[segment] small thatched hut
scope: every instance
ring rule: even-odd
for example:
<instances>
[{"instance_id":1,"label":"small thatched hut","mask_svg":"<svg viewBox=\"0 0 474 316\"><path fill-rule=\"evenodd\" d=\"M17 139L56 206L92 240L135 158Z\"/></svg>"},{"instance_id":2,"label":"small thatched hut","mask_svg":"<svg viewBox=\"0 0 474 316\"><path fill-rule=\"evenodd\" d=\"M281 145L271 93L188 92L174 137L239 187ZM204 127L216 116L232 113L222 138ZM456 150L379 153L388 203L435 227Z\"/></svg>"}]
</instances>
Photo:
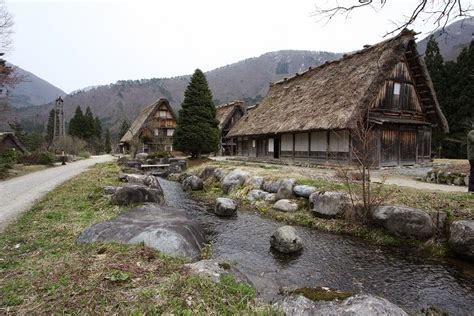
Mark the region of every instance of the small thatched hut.
<instances>
[{"instance_id":1,"label":"small thatched hut","mask_svg":"<svg viewBox=\"0 0 474 316\"><path fill-rule=\"evenodd\" d=\"M29 152L25 146L22 143L15 135L13 132L0 132L0 153L2 153L8 150L14 150L24 154L29 154Z\"/></svg>"},{"instance_id":2,"label":"small thatched hut","mask_svg":"<svg viewBox=\"0 0 474 316\"><path fill-rule=\"evenodd\" d=\"M246 107L244 102L238 100L217 106L216 111L216 118L219 122L219 129L221 134L220 153L222 155L235 155L237 151L236 143L234 138L226 138L227 134L236 123L245 115L246 111Z\"/></svg>"},{"instance_id":3,"label":"small thatched hut","mask_svg":"<svg viewBox=\"0 0 474 316\"><path fill-rule=\"evenodd\" d=\"M322 163L339 161L348 162L352 160L356 141L354 137L362 120L371 124L371 131L374 141L373 160L376 166L406 165L431 161L431 141L432 129L448 132L447 122L439 106L424 60L417 52L414 32L405 30L395 37L333 61L272 84L267 95L259 105L250 111L232 128L227 137L237 138L238 155L268 159L287 159Z\"/></svg>"},{"instance_id":4,"label":"small thatched hut","mask_svg":"<svg viewBox=\"0 0 474 316\"><path fill-rule=\"evenodd\" d=\"M132 150L136 153L141 152L148 153L165 151L169 152L173 151L173 136L176 125L177 116L170 105L167 99L161 98L150 105L144 108L128 130L121 139L119 143L122 153Z\"/></svg>"}]
</instances>

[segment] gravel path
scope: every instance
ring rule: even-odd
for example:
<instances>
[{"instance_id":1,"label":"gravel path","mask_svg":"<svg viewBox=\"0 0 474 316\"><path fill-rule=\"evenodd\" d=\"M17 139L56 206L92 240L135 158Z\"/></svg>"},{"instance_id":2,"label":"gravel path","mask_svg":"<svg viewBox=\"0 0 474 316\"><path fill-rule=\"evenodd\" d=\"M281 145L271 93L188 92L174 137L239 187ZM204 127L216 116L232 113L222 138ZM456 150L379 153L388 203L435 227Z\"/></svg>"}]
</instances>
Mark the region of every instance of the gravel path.
<instances>
[{"instance_id":1,"label":"gravel path","mask_svg":"<svg viewBox=\"0 0 474 316\"><path fill-rule=\"evenodd\" d=\"M78 162L69 163L65 166L59 166L28 174L8 180L0 182L0 232L11 222L23 212L29 209L37 199L41 198L45 194L53 189L60 184L79 174L94 164L111 161L115 158L107 154L102 156L92 156L88 159L77 161Z\"/></svg>"}]
</instances>

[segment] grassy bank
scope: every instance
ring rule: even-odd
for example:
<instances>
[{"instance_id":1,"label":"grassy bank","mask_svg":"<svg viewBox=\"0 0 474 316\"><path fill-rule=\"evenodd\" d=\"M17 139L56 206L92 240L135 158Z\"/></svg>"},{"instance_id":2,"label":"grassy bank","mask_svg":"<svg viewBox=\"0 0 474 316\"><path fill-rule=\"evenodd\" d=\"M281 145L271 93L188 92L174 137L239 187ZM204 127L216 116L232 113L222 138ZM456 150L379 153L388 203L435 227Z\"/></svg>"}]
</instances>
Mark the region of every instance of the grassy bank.
<instances>
[{"instance_id":1,"label":"grassy bank","mask_svg":"<svg viewBox=\"0 0 474 316\"><path fill-rule=\"evenodd\" d=\"M262 201L251 203L247 201L246 194L251 189L245 186L231 192L230 196L240 201L241 209L251 211L256 211L263 215L284 223L311 227L322 231L359 237L379 245L410 247L419 252L428 255L445 256L449 254L446 242L443 238L424 241L390 235L385 231L371 224L358 221L349 221L345 219L326 219L315 217L310 210L308 201L304 199L298 199L299 208L297 212L287 213L273 210L271 204ZM385 203L403 205L433 211L442 211L448 214L448 223L457 219L472 218L474 214L474 196L463 193L455 193L433 192L394 186L384 186L383 191L390 192ZM334 191L347 192L346 184L331 176L324 170L284 166L257 164L249 164L241 162L215 161L196 165L187 172L200 173L206 166L214 165L227 170L238 168L248 171L252 175L264 176L266 180L274 180L286 178L295 178L298 184L305 184L315 186L318 191ZM203 191L193 192L195 198L213 205L216 198L224 195L216 181L206 181Z\"/></svg>"},{"instance_id":2,"label":"grassy bank","mask_svg":"<svg viewBox=\"0 0 474 316\"><path fill-rule=\"evenodd\" d=\"M169 257L142 245L124 245L109 243L101 243L78 245L75 241L80 232L91 224L109 219L117 215L121 210L102 195L102 188L106 185L117 185L118 168L114 163L98 165L62 185L47 195L0 235L0 313L41 314L61 313L128 314L140 315L144 313L153 314L165 313L182 314L200 313L205 314L230 314L257 311L255 300L255 291L247 285L237 283L231 278L222 279L220 284L211 283L208 279L190 275L182 260Z\"/></svg>"}]
</instances>

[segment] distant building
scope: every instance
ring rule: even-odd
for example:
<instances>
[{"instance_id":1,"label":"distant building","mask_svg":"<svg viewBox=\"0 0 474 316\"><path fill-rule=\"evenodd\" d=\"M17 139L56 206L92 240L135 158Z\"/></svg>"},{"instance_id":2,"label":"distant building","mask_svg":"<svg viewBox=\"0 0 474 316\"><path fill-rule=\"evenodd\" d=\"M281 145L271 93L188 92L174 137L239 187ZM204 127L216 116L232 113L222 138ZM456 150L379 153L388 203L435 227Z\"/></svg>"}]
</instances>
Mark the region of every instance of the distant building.
<instances>
[{"instance_id":1,"label":"distant building","mask_svg":"<svg viewBox=\"0 0 474 316\"><path fill-rule=\"evenodd\" d=\"M165 151L169 152L173 151L173 136L176 125L177 116L171 107L167 99L162 98L156 101L152 104L144 108L128 130L121 139L119 143L122 153L126 153L132 151L138 153L145 152L143 153L160 152Z\"/></svg>"},{"instance_id":2,"label":"distant building","mask_svg":"<svg viewBox=\"0 0 474 316\"><path fill-rule=\"evenodd\" d=\"M267 95L258 106L248 111L246 115L236 123L226 137L236 139L238 155L268 160L285 160L307 162L316 164L333 163L349 163L355 160L354 154L359 146L354 136L362 129L357 126L361 120L371 127L370 134L374 140L371 160L375 166L389 166L410 165L431 161L431 138L433 129L443 132L448 132L448 124L438 103L431 79L423 59L417 51L414 32L405 30L395 37L332 61L272 84Z\"/></svg>"},{"instance_id":3,"label":"distant building","mask_svg":"<svg viewBox=\"0 0 474 316\"><path fill-rule=\"evenodd\" d=\"M14 133L10 132L0 132L0 153L2 153L8 150L12 149L20 152L24 154L29 154L29 152L26 148L21 142L15 135Z\"/></svg>"},{"instance_id":4,"label":"distant building","mask_svg":"<svg viewBox=\"0 0 474 316\"><path fill-rule=\"evenodd\" d=\"M221 135L220 147L220 151L219 151L221 155L234 155L237 153L237 149L236 142L234 138L226 138L227 134L231 129L243 116L246 112L246 107L244 101L233 101L228 103L217 106L216 117L219 122L219 128Z\"/></svg>"}]
</instances>

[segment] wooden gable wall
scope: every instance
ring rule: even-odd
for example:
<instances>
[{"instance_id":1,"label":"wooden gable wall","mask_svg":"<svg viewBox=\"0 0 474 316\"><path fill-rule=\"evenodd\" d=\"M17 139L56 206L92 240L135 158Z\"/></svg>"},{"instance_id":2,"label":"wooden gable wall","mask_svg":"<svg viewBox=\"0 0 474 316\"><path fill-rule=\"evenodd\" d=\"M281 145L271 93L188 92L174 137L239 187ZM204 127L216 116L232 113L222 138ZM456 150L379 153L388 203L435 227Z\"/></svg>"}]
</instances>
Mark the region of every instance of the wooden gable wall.
<instances>
[{"instance_id":1,"label":"wooden gable wall","mask_svg":"<svg viewBox=\"0 0 474 316\"><path fill-rule=\"evenodd\" d=\"M377 109L397 111L411 111L421 113L422 109L421 103L417 94L411 74L405 59L397 64L387 78L384 85L381 89L372 107ZM397 94L394 92L400 92Z\"/></svg>"}]
</instances>

